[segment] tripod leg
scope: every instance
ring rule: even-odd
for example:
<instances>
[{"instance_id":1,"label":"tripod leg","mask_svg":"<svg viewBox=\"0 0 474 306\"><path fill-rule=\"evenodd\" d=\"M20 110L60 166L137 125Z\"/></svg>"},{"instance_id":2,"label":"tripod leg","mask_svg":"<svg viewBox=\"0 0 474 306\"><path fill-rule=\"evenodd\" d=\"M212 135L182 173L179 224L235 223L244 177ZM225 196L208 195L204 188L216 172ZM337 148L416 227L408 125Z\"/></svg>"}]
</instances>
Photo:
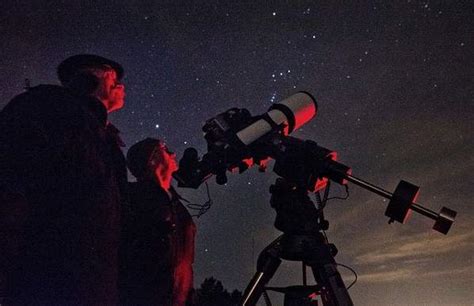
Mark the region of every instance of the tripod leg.
<instances>
[{"instance_id":1,"label":"tripod leg","mask_svg":"<svg viewBox=\"0 0 474 306\"><path fill-rule=\"evenodd\" d=\"M353 303L349 295L345 285L337 269L335 262L327 262L329 263L320 264L312 266L313 273L317 283L323 287L321 291L321 296L324 306L353 306ZM332 257L330 258L334 261Z\"/></svg>"},{"instance_id":2,"label":"tripod leg","mask_svg":"<svg viewBox=\"0 0 474 306\"><path fill-rule=\"evenodd\" d=\"M270 280L273 276L281 263L281 260L279 256L280 250L280 246L279 242L282 237L279 237L261 252L257 261L257 271L254 275L244 292L240 305L243 306L254 306L258 301L263 292L264 292L265 286Z\"/></svg>"}]
</instances>

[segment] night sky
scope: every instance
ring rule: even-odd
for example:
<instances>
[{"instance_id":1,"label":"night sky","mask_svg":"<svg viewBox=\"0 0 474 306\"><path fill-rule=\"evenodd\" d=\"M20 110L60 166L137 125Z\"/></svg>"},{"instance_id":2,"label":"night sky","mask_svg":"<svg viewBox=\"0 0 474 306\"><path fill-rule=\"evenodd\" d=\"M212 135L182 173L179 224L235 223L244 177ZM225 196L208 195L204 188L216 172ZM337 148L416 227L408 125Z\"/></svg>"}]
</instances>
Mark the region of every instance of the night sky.
<instances>
[{"instance_id":1,"label":"night sky","mask_svg":"<svg viewBox=\"0 0 474 306\"><path fill-rule=\"evenodd\" d=\"M337 151L341 162L352 167L354 175L393 191L401 178L421 187L418 202L436 211L444 205L458 211L458 218L447 237L431 230L432 221L415 213L407 224L388 224L384 213L387 201L352 184L348 201L330 201L325 212L331 224L327 235L340 251L335 260L356 269L360 280L349 291L356 305L470 305L474 299L474 239L473 194L474 150L472 133L474 116L473 61L474 14L471 1L367 1L358 3L330 4L335 1L99 1L19 1L3 0L0 4L0 37L2 43L0 61L0 108L23 89L26 77L34 85L56 82L56 65L66 57L80 53L93 53L114 59L125 67L126 107L110 116L129 146L146 137L161 137L180 155L190 145L204 153L205 143L200 129L204 121L231 107L247 108L254 114L264 113L271 104L301 90L311 92L319 102L319 115L293 135ZM251 169L240 175L230 175L227 186L210 185L214 207L195 222L198 227L195 268L195 287L210 275L220 280L226 288L243 290L253 274L258 253L280 233L273 227L275 212L270 208L268 188L277 176L270 171L264 174ZM301 267L298 263L284 262L271 285L301 284ZM185 197L195 202L205 202L206 196L204 187L198 190L177 190ZM344 195L344 188L333 184L332 195ZM353 274L340 267L347 284L353 279ZM283 303L275 297L274 304Z\"/></svg>"}]
</instances>

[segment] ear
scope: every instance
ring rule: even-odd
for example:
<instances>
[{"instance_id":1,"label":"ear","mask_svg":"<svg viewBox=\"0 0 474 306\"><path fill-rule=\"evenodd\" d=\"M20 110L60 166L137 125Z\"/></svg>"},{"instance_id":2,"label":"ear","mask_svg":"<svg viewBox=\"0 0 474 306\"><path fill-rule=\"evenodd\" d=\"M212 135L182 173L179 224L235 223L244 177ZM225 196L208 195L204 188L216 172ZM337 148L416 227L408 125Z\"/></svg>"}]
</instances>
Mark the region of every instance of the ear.
<instances>
[{"instance_id":1,"label":"ear","mask_svg":"<svg viewBox=\"0 0 474 306\"><path fill-rule=\"evenodd\" d=\"M96 91L100 83L99 79L94 75L89 72L82 72L75 75L65 86L69 88L76 94L81 96L85 96L90 95Z\"/></svg>"}]
</instances>

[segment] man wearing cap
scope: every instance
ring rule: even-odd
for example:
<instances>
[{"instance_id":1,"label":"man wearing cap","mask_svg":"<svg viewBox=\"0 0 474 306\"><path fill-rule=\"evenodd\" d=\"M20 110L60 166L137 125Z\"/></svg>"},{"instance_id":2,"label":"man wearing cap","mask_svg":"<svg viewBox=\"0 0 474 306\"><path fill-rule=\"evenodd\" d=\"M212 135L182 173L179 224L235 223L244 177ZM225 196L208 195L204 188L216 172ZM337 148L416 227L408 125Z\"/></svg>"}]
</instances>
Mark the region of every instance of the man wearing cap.
<instances>
[{"instance_id":1,"label":"man wearing cap","mask_svg":"<svg viewBox=\"0 0 474 306\"><path fill-rule=\"evenodd\" d=\"M191 216L180 201L181 197L177 194L171 185L172 175L178 168L175 154L170 151L165 144L157 139L148 138L132 146L127 153L127 163L130 171L137 179L137 183L130 183L130 210L127 216L127 225L124 229L121 280L121 300L124 305L184 306L188 299L193 283L193 271L195 226Z\"/></svg>"},{"instance_id":2,"label":"man wearing cap","mask_svg":"<svg viewBox=\"0 0 474 306\"><path fill-rule=\"evenodd\" d=\"M125 160L120 148L122 144L118 131L107 119L107 114L123 107L125 94L124 87L120 82L124 72L122 66L114 61L95 55L83 54L67 58L58 67L58 76L62 86L50 85L39 85L15 97L0 113L0 289L5 297L2 305L113 305L118 303L118 254L122 207L127 201Z\"/></svg>"}]
</instances>

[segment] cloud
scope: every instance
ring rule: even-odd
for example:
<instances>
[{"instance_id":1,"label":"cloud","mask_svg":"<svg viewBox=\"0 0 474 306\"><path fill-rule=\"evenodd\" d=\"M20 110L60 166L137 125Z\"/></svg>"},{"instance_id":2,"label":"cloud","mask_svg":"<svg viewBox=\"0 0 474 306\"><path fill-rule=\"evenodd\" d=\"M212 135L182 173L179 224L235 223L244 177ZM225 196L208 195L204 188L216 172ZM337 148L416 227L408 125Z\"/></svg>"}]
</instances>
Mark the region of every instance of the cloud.
<instances>
[{"instance_id":1,"label":"cloud","mask_svg":"<svg viewBox=\"0 0 474 306\"><path fill-rule=\"evenodd\" d=\"M447 253L453 251L457 251L461 249L465 250L474 245L474 234L470 232L449 236L449 238L442 236L433 237L426 234L425 233L413 236L391 245L387 245L382 242L383 245L378 246L372 246L369 251L355 257L356 262L360 264L383 264L395 260L406 260L415 257L419 260L425 258L430 257L442 253Z\"/></svg>"},{"instance_id":2,"label":"cloud","mask_svg":"<svg viewBox=\"0 0 474 306\"><path fill-rule=\"evenodd\" d=\"M411 280L444 276L455 277L460 277L467 276L472 280L470 281L474 280L472 267L468 266L462 268L445 270L438 271L434 270L426 272L421 269L411 268L405 268L389 271L374 272L370 273L360 274L358 277L358 281L363 282L377 283L382 282L392 282L401 280L406 281L407 279Z\"/></svg>"},{"instance_id":3,"label":"cloud","mask_svg":"<svg viewBox=\"0 0 474 306\"><path fill-rule=\"evenodd\" d=\"M396 240L376 239L368 241L365 245L358 250L355 255L355 261L359 266L359 280L363 282L391 282L442 277L456 277L462 279L468 279L474 282L474 268L468 259L467 264L462 258L472 256L471 254L474 244L474 235L469 228L463 228L456 234L448 237L439 235L434 236L426 233L418 234ZM445 259L447 254L450 259ZM453 260L453 255L458 260ZM444 267L442 270L438 267Z\"/></svg>"},{"instance_id":4,"label":"cloud","mask_svg":"<svg viewBox=\"0 0 474 306\"><path fill-rule=\"evenodd\" d=\"M402 279L413 278L416 274L414 270L404 268L406 269L399 269L391 271L376 272L363 274L358 276L358 281L365 282L389 282L398 280Z\"/></svg>"}]
</instances>

